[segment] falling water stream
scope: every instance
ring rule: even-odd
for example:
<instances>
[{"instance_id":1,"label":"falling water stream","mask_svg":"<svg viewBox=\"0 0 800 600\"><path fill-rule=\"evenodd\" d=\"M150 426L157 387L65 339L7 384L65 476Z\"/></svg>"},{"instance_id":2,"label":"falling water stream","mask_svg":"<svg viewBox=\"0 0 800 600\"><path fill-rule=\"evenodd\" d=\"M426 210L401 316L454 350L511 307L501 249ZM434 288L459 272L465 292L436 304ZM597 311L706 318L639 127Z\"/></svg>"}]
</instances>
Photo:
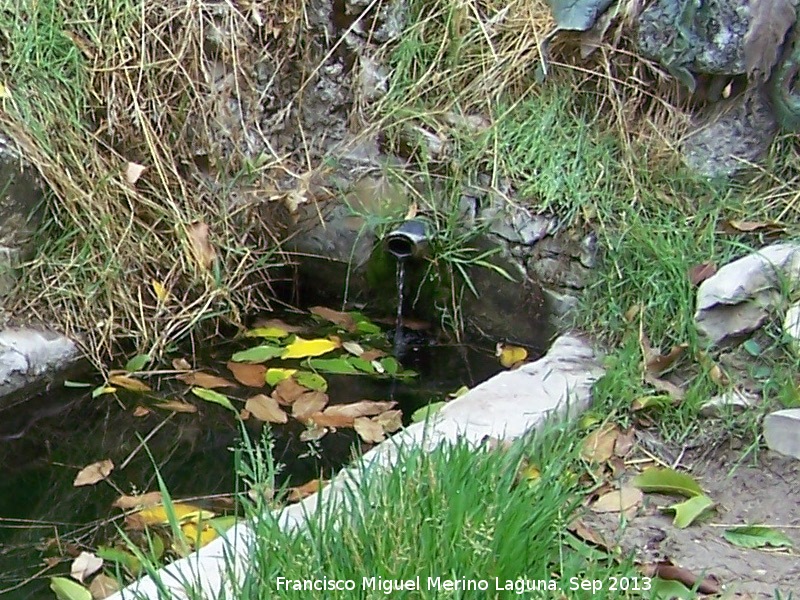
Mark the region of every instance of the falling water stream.
<instances>
[{"instance_id":1,"label":"falling water stream","mask_svg":"<svg viewBox=\"0 0 800 600\"><path fill-rule=\"evenodd\" d=\"M395 356L402 357L404 348L403 327L404 286L405 280L405 258L398 257L397 261L396 274L397 300L398 301L397 308L395 328L393 339L393 352Z\"/></svg>"}]
</instances>

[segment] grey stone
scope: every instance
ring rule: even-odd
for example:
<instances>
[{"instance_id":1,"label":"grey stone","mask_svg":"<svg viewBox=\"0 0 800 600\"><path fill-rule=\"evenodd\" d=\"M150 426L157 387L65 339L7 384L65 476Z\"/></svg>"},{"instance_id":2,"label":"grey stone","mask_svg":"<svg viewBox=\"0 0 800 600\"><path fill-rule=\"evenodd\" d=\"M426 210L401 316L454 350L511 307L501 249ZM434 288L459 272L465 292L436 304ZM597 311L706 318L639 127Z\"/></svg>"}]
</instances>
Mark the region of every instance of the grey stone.
<instances>
[{"instance_id":1,"label":"grey stone","mask_svg":"<svg viewBox=\"0 0 800 600\"><path fill-rule=\"evenodd\" d=\"M768 447L774 451L789 456L800 459L800 407L773 412L765 417L763 425L764 436Z\"/></svg>"},{"instance_id":2,"label":"grey stone","mask_svg":"<svg viewBox=\"0 0 800 600\"><path fill-rule=\"evenodd\" d=\"M697 294L697 308L695 319L698 330L714 344L722 342L728 338L737 337L754 331L780 306L785 285L795 287L800 279L800 246L786 243L769 246L724 266L714 275L700 284Z\"/></svg>"},{"instance_id":3,"label":"grey stone","mask_svg":"<svg viewBox=\"0 0 800 600\"><path fill-rule=\"evenodd\" d=\"M795 350L800 350L800 303L795 303L787 309L783 324L783 330L792 340Z\"/></svg>"},{"instance_id":4,"label":"grey stone","mask_svg":"<svg viewBox=\"0 0 800 600\"><path fill-rule=\"evenodd\" d=\"M74 341L64 336L49 331L21 328L14 328L0 331L0 408L4 403L2 399L26 389L41 387L58 373L78 363L82 357Z\"/></svg>"},{"instance_id":5,"label":"grey stone","mask_svg":"<svg viewBox=\"0 0 800 600\"><path fill-rule=\"evenodd\" d=\"M303 528L309 516L317 513L321 505L330 510L354 510L353 501L360 497L356 490L365 472L374 469L389 469L396 465L402 448L421 447L431 451L440 445L465 440L478 450L486 439L512 440L543 426L551 419L575 418L591 404L591 387L604 373L599 356L589 344L578 336L571 335L558 338L546 356L537 361L498 375L449 403L426 423L415 423L377 446L362 457L360 466L342 470L321 492L276 512L274 516L285 530ZM162 569L159 574L171 597L177 600L188 598L187 585L198 591L201 597L219 597L221 592L230 592L233 580L240 581L246 574L250 560L247 552L253 543L253 531L249 524L239 524L194 554ZM112 596L107 600L126 600L136 598L155 600L161 597L159 586L148 576Z\"/></svg>"}]
</instances>

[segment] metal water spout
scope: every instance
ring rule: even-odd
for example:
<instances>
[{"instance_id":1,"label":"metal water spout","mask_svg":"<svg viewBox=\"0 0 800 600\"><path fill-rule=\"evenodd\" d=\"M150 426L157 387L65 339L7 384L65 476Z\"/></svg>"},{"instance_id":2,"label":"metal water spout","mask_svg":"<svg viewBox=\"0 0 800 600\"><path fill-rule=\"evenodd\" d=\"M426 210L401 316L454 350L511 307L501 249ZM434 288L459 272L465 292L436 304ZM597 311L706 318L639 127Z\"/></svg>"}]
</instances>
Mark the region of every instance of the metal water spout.
<instances>
[{"instance_id":1,"label":"metal water spout","mask_svg":"<svg viewBox=\"0 0 800 600\"><path fill-rule=\"evenodd\" d=\"M405 221L397 228L385 236L384 240L386 251L399 260L403 260L411 258L421 258L427 254L431 240L434 234L433 224L425 218L416 218Z\"/></svg>"}]
</instances>

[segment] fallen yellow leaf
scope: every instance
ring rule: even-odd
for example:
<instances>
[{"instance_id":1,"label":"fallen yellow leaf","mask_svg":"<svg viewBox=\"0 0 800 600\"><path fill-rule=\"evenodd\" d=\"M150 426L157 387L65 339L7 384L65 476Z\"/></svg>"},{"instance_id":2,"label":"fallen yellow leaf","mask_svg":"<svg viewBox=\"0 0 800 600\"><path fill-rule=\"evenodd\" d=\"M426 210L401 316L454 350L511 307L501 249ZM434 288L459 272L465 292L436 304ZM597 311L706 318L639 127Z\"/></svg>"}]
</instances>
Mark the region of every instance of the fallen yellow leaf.
<instances>
[{"instance_id":1,"label":"fallen yellow leaf","mask_svg":"<svg viewBox=\"0 0 800 600\"><path fill-rule=\"evenodd\" d=\"M166 303L169 297L169 293L163 284L156 279L151 280L151 285L155 296L159 302Z\"/></svg>"},{"instance_id":2,"label":"fallen yellow leaf","mask_svg":"<svg viewBox=\"0 0 800 600\"><path fill-rule=\"evenodd\" d=\"M181 531L186 538L189 545L196 549L200 548L204 546L215 539L218 535L216 531L209 523L205 522L200 526L196 521L190 521L181 525Z\"/></svg>"},{"instance_id":3,"label":"fallen yellow leaf","mask_svg":"<svg viewBox=\"0 0 800 600\"><path fill-rule=\"evenodd\" d=\"M528 354L526 349L522 347L501 344L497 344L496 350L496 354L499 358L501 365L507 368L511 368L520 364L527 358Z\"/></svg>"},{"instance_id":4,"label":"fallen yellow leaf","mask_svg":"<svg viewBox=\"0 0 800 600\"><path fill-rule=\"evenodd\" d=\"M146 526L169 524L169 519L165 505L159 505L150 508L146 508L126 517L126 522L131 529L142 529ZM212 512L190 504L177 502L172 505L176 518L180 522L203 520L212 518L216 515Z\"/></svg>"},{"instance_id":5,"label":"fallen yellow leaf","mask_svg":"<svg viewBox=\"0 0 800 600\"><path fill-rule=\"evenodd\" d=\"M340 344L330 339L320 338L308 340L298 337L293 342L288 345L281 356L282 359L301 358L321 356L338 348Z\"/></svg>"}]
</instances>

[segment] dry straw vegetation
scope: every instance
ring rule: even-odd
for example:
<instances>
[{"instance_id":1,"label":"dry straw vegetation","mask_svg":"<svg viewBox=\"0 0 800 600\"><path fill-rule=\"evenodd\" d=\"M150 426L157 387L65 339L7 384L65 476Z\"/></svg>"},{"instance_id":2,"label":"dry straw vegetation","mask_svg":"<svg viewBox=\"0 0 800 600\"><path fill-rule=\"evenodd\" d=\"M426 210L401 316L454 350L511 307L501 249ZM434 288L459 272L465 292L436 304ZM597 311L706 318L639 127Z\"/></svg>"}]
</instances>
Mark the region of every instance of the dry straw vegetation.
<instances>
[{"instance_id":1,"label":"dry straw vegetation","mask_svg":"<svg viewBox=\"0 0 800 600\"><path fill-rule=\"evenodd\" d=\"M39 254L27 268L14 311L58 323L69 332L83 334L88 353L101 365L119 343L156 353L189 334L202 321L239 323L246 312L274 306L273 285L292 258L282 254L257 204L282 199L289 180L301 187L332 158L310 153L305 140L325 138L325 131L305 131L300 108L324 61L347 49L342 37L361 27L370 40L388 3L375 0L359 18L327 40L316 22L327 2L128 0L22 0L0 8L0 64L5 89L0 116L0 132L15 142L52 190ZM636 229L639 212L673 210L659 215L658 227L668 228L672 219L697 214L695 203L722 196L678 172L674 148L688 122L677 82L634 54L625 33L638 2L622 2L600 45L583 59L588 40L564 33L549 43L549 64L538 51L553 23L543 1L498 1L410 0L403 35L374 47L389 69L388 92L376 102L354 92L350 122L352 133L381 131L387 148L408 158L408 170L445 183L454 193L467 184L512 197L538 208L557 211L608 233L619 226ZM784 140L774 174L761 173L747 184L749 206L738 200L727 206L736 210L786 216L796 202L796 146ZM434 157L408 129L446 138L448 151ZM625 257L625 247L611 267L621 276L625 260L646 261L646 256ZM625 300L610 283L598 292ZM136 181L130 163L147 167ZM546 67L548 81L542 85L536 74ZM359 75L357 63L342 79ZM280 141L303 140L296 147ZM643 291L634 283L631 297Z\"/></svg>"}]
</instances>

